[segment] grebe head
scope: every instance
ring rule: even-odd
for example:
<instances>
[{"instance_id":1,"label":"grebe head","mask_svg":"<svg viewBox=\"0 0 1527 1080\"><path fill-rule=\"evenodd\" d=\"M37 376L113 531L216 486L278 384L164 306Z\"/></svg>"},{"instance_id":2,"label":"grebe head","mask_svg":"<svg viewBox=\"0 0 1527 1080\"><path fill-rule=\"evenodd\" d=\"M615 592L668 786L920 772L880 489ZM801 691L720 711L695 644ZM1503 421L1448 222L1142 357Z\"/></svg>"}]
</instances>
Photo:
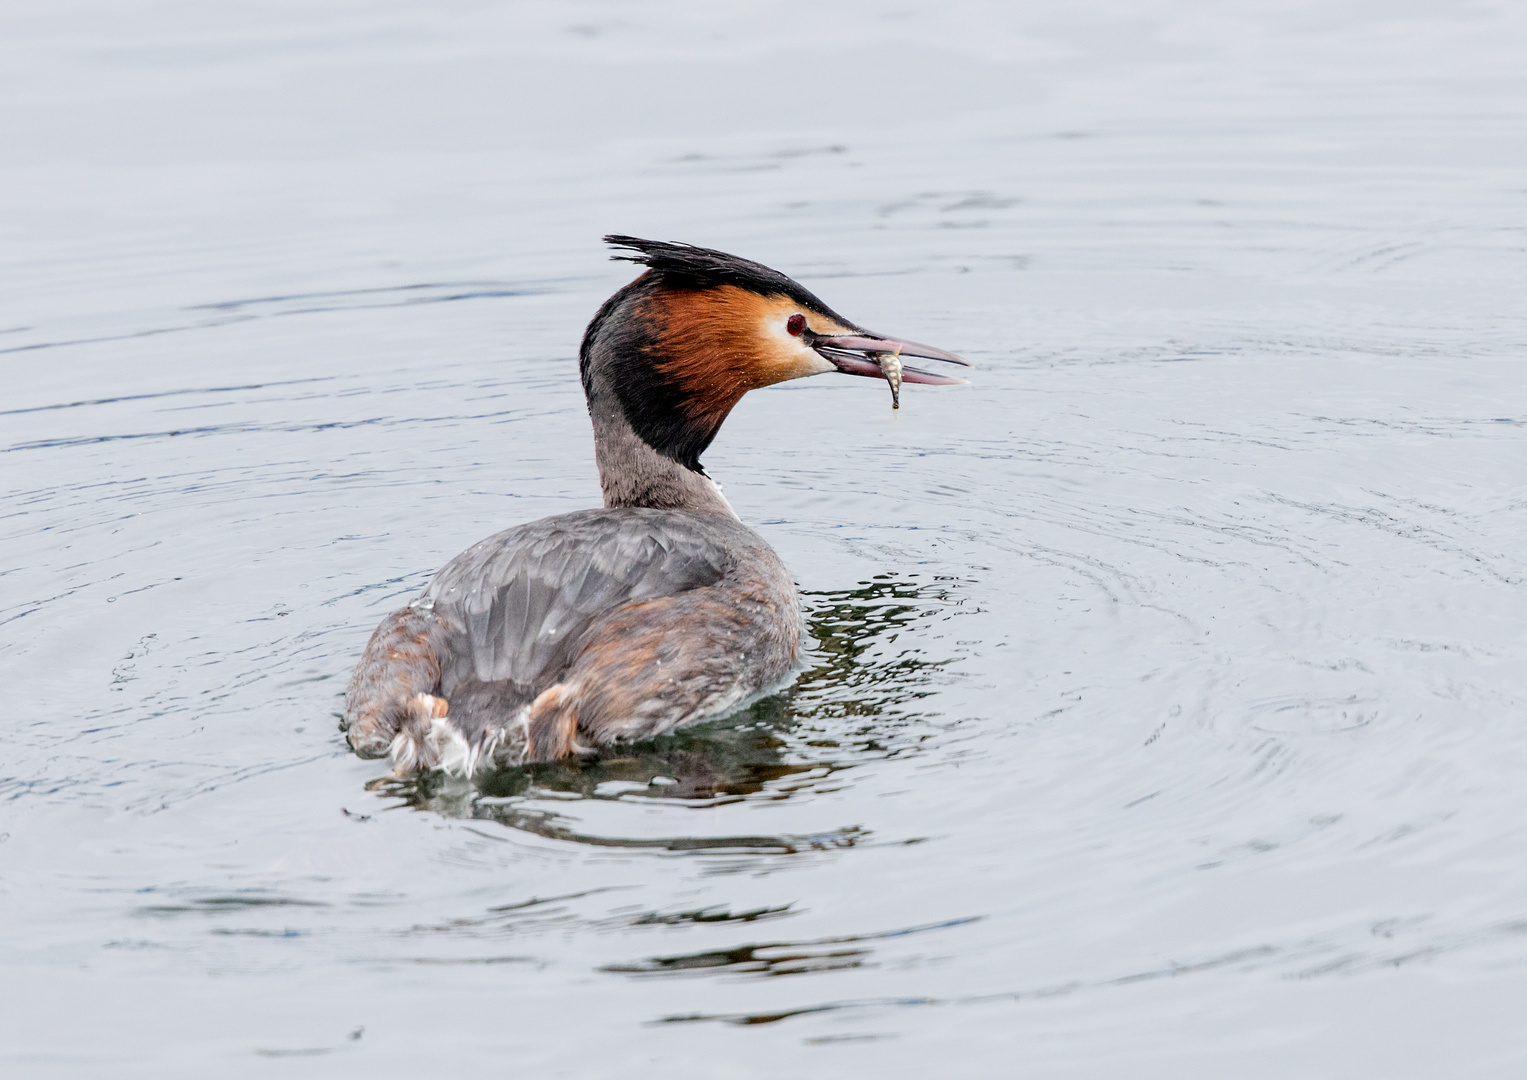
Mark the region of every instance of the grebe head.
<instances>
[{"instance_id":1,"label":"grebe head","mask_svg":"<svg viewBox=\"0 0 1527 1080\"><path fill-rule=\"evenodd\" d=\"M605 241L630 253L611 257L646 265L647 271L608 300L588 327L580 352L582 381L593 412L599 399L612 395L634 433L657 453L700 473L699 458L734 405L747 391L792 379L830 372L885 378L876 354L935 359L965 366L968 362L944 350L876 334L842 318L803 286L766 266L715 250L610 234ZM964 383L962 379L903 366L903 382L942 385Z\"/></svg>"}]
</instances>

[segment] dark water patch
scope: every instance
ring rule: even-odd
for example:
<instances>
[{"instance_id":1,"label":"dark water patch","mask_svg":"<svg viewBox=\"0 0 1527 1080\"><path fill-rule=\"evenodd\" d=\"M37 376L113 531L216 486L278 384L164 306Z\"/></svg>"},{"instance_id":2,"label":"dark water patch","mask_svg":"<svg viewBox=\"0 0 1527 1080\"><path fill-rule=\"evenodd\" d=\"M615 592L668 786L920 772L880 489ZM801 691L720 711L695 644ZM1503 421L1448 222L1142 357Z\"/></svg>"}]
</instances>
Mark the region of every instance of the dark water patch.
<instances>
[{"instance_id":1,"label":"dark water patch","mask_svg":"<svg viewBox=\"0 0 1527 1080\"><path fill-rule=\"evenodd\" d=\"M261 895L235 895L227 895L203 897L177 904L142 905L134 909L139 914L155 916L171 916L189 914L214 915L268 908L323 908L331 906L325 902L292 897Z\"/></svg>"},{"instance_id":2,"label":"dark water patch","mask_svg":"<svg viewBox=\"0 0 1527 1080\"><path fill-rule=\"evenodd\" d=\"M191 306L185 310L242 311L256 309L273 314L308 314L362 307L404 306L413 304L452 302L465 299L517 297L543 294L550 286L550 281L539 282L535 286L498 281L424 283L363 289L302 293L215 302ZM372 303L372 298L379 298L381 303Z\"/></svg>"},{"instance_id":3,"label":"dark water patch","mask_svg":"<svg viewBox=\"0 0 1527 1080\"><path fill-rule=\"evenodd\" d=\"M749 923L780 918L792 913L792 905L734 911L722 906L709 907L690 911L670 912L645 912L639 915L619 920L619 925L630 927L701 925L740 923Z\"/></svg>"},{"instance_id":4,"label":"dark water patch","mask_svg":"<svg viewBox=\"0 0 1527 1080\"><path fill-rule=\"evenodd\" d=\"M492 967L510 965L536 965L544 963L540 958L529 956L483 956L481 957L415 957L389 958L388 963L402 963L426 966L459 966L474 967L481 966Z\"/></svg>"},{"instance_id":5,"label":"dark water patch","mask_svg":"<svg viewBox=\"0 0 1527 1080\"><path fill-rule=\"evenodd\" d=\"M532 897L526 900L492 906L476 914L459 916L408 927L394 935L408 938L444 936L448 937L497 938L538 933L545 931L581 928L595 925L599 921L581 914L577 902L606 894L626 891L627 886L606 886L580 892L548 897Z\"/></svg>"},{"instance_id":6,"label":"dark water patch","mask_svg":"<svg viewBox=\"0 0 1527 1080\"><path fill-rule=\"evenodd\" d=\"M474 817L551 840L588 846L637 851L707 854L795 855L807 852L820 852L850 848L862 842L869 834L859 826L849 826L811 834L641 837L604 836L584 831L562 815L540 809L479 803Z\"/></svg>"},{"instance_id":7,"label":"dark water patch","mask_svg":"<svg viewBox=\"0 0 1527 1080\"><path fill-rule=\"evenodd\" d=\"M104 398L79 400L17 409L0 410L0 415L10 415L81 408L151 400L188 395L217 395L333 381L333 376L318 377L226 386L181 388L150 393L126 395Z\"/></svg>"},{"instance_id":8,"label":"dark water patch","mask_svg":"<svg viewBox=\"0 0 1527 1080\"><path fill-rule=\"evenodd\" d=\"M323 1056L335 1052L337 1048L327 1047L316 1047L314 1048L279 1049L257 1049L253 1052L258 1056L269 1058L290 1058Z\"/></svg>"},{"instance_id":9,"label":"dark water patch","mask_svg":"<svg viewBox=\"0 0 1527 1080\"><path fill-rule=\"evenodd\" d=\"M310 293L217 302L186 307L180 310L187 313L212 312L216 316L168 325L149 326L86 336L71 337L0 347L0 355L133 340L189 331L213 329L257 319L333 313L361 309L386 309L486 299L500 299L542 295L551 290L551 283L529 286L498 282L447 282Z\"/></svg>"},{"instance_id":10,"label":"dark water patch","mask_svg":"<svg viewBox=\"0 0 1527 1080\"><path fill-rule=\"evenodd\" d=\"M612 964L600 969L608 973L645 976L725 973L736 975L771 976L802 974L864 966L871 953L870 949L838 947L838 942L851 939L837 939L832 942L782 943L742 946L675 956L659 957L633 964Z\"/></svg>"},{"instance_id":11,"label":"dark water patch","mask_svg":"<svg viewBox=\"0 0 1527 1080\"><path fill-rule=\"evenodd\" d=\"M422 417L379 416L309 423L249 422L204 425L151 431L82 435L27 441L0 448L0 453L22 452L87 446L116 442L216 436L238 436L256 434L307 434L375 427L386 429L431 426L441 423L476 421L494 422L511 417L522 417L525 413L517 408L469 415Z\"/></svg>"},{"instance_id":12,"label":"dark water patch","mask_svg":"<svg viewBox=\"0 0 1527 1080\"><path fill-rule=\"evenodd\" d=\"M1190 961L1173 961L1111 977L1052 983L1027 989L952 996L875 997L815 1003L774 1011L750 1013L690 1013L657 1018L650 1023L716 1022L745 1026L768 1024L817 1014L911 1008L977 1006L1047 1000L1082 993L1221 972L1250 974L1281 966L1283 979L1306 980L1327 977L1348 977L1438 959L1451 951L1494 944L1502 940L1527 938L1527 919L1517 919L1479 929L1449 934L1446 942L1403 945L1391 949L1344 951L1334 938L1311 938L1250 946ZM1386 940L1421 928L1427 920L1423 917L1381 920L1366 927L1371 937ZM751 957L746 950L733 950L743 974L767 975L767 953L761 958ZM712 955L696 955L694 967L702 970L709 959L720 969L731 954L719 950ZM852 967L861 962L860 957L844 955L841 966ZM669 973L664 970L637 969L628 973L641 975ZM801 949L798 963L810 964L812 953ZM684 973L681 963L687 958L677 957L675 973Z\"/></svg>"},{"instance_id":13,"label":"dark water patch","mask_svg":"<svg viewBox=\"0 0 1527 1080\"><path fill-rule=\"evenodd\" d=\"M833 937L806 941L751 944L673 956L656 957L632 963L606 965L600 969L606 973L642 976L709 974L767 977L862 967L869 963L873 950L862 944L947 929L981 921L981 917L967 917L886 932Z\"/></svg>"}]
</instances>

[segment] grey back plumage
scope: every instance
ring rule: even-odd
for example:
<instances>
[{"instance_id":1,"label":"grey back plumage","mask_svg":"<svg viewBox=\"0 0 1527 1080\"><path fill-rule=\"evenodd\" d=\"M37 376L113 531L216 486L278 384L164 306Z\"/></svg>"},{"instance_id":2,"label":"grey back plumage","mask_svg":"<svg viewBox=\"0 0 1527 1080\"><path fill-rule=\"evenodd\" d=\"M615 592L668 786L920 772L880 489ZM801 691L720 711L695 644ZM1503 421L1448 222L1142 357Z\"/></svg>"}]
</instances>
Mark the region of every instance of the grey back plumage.
<instances>
[{"instance_id":1,"label":"grey back plumage","mask_svg":"<svg viewBox=\"0 0 1527 1080\"><path fill-rule=\"evenodd\" d=\"M476 683L509 683L530 695L548 686L574 660L585 632L600 615L628 602L673 595L719 582L740 555L757 549L763 542L737 521L665 510L626 508L583 511L548 518L507 529L467 549L440 570L424 594L436 613L458 627L464 639L450 650L450 662L442 672L442 691L449 697L454 687Z\"/></svg>"}]
</instances>

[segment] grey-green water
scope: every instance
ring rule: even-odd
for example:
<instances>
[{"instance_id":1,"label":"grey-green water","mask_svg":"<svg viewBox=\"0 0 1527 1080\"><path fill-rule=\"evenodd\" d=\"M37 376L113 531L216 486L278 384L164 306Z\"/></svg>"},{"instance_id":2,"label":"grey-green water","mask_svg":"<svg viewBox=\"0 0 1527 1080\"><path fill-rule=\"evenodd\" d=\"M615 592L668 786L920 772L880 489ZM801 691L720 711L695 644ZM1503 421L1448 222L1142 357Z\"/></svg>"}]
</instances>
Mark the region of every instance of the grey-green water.
<instances>
[{"instance_id":1,"label":"grey-green water","mask_svg":"<svg viewBox=\"0 0 1527 1080\"><path fill-rule=\"evenodd\" d=\"M1519 1077L1527 1067L1527 482L1527 67L1527 14L1510 4L769 4L19 3L0 15L0 677L7 699L0 756L0 1060L9 1076L389 1076L442 1068L513 1075ZM779 550L804 589L815 645L798 683L745 713L603 762L404 788L346 753L335 724L348 671L375 622L461 548L508 524L598 501L574 355L585 321L630 270L603 260L606 230L707 243L778 266L858 322L957 350L979 364L967 389L907 388L896 420L883 385L826 376L749 396L706 459L738 511Z\"/></svg>"}]
</instances>

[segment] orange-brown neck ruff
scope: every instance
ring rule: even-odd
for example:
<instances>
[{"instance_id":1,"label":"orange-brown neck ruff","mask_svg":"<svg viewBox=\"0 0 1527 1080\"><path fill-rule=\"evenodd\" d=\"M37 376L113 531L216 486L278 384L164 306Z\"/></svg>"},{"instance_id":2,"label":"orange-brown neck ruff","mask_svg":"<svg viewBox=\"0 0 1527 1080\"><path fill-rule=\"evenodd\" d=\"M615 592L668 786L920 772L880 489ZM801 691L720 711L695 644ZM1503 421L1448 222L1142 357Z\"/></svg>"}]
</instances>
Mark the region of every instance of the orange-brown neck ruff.
<instances>
[{"instance_id":1,"label":"orange-brown neck ruff","mask_svg":"<svg viewBox=\"0 0 1527 1080\"><path fill-rule=\"evenodd\" d=\"M660 290L647 299L643 312L657 330L657 352L653 363L664 379L682 389L681 408L692 422L715 431L745 392L789 378L760 329L774 309L790 303L785 297L763 297L737 286L725 284L702 290ZM779 315L781 323L789 314Z\"/></svg>"},{"instance_id":2,"label":"orange-brown neck ruff","mask_svg":"<svg viewBox=\"0 0 1527 1080\"><path fill-rule=\"evenodd\" d=\"M799 339L783 330L792 313L800 311L799 302L785 295L762 295L730 283L703 288L659 288L650 293L639 307L640 316L654 332L655 343L649 354L658 378L676 391L676 403L685 425L704 437L695 457L708 445L735 404L749 391L822 371L827 365ZM817 314L814 321L841 333L848 328Z\"/></svg>"},{"instance_id":3,"label":"orange-brown neck ruff","mask_svg":"<svg viewBox=\"0 0 1527 1080\"><path fill-rule=\"evenodd\" d=\"M797 301L782 295L762 295L729 283L694 288L671 284L649 273L618 294L591 325L584 351L585 389L592 393L597 380L615 394L632 429L653 449L690 469L703 472L698 460L735 404L749 390L819 371L821 361L797 338L789 338L783 329L791 313L801 309Z\"/></svg>"},{"instance_id":4,"label":"orange-brown neck ruff","mask_svg":"<svg viewBox=\"0 0 1527 1080\"><path fill-rule=\"evenodd\" d=\"M655 342L649 356L658 379L675 389L675 404L684 418L684 425L703 435L703 443L696 451L695 457L708 445L732 408L755 383L748 375L762 363L749 317L759 298L736 286L724 285L707 289L654 291L642 304L641 315L655 331Z\"/></svg>"}]
</instances>

